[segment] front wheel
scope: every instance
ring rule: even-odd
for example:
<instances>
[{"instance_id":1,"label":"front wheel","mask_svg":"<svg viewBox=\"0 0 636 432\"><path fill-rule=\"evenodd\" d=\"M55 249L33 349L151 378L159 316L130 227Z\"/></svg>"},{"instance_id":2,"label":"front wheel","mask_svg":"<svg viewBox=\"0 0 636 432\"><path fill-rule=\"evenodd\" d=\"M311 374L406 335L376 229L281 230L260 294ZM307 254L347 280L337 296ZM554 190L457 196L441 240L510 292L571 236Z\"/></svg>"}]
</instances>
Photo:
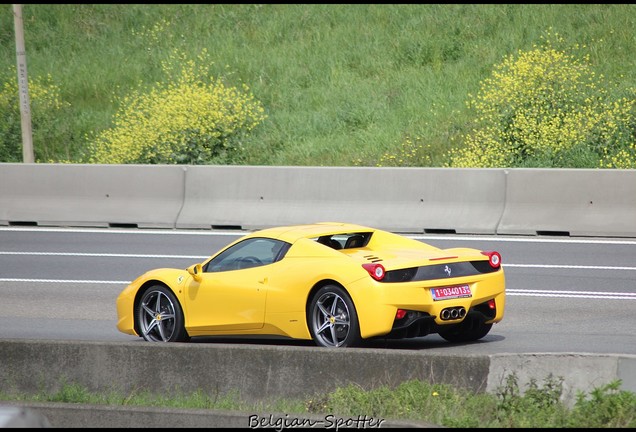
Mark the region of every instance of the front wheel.
<instances>
[{"instance_id":1,"label":"front wheel","mask_svg":"<svg viewBox=\"0 0 636 432\"><path fill-rule=\"evenodd\" d=\"M329 347L348 347L357 345L361 342L359 324L356 311L352 301L345 290L335 285L327 285L318 290L312 298L307 313L310 332L315 343L320 346Z\"/></svg>"},{"instance_id":2,"label":"front wheel","mask_svg":"<svg viewBox=\"0 0 636 432\"><path fill-rule=\"evenodd\" d=\"M140 333L143 338L147 341L154 342L180 342L190 340L185 330L183 313L177 299L171 291L164 286L157 285L149 288L142 296L138 304L136 312Z\"/></svg>"}]
</instances>

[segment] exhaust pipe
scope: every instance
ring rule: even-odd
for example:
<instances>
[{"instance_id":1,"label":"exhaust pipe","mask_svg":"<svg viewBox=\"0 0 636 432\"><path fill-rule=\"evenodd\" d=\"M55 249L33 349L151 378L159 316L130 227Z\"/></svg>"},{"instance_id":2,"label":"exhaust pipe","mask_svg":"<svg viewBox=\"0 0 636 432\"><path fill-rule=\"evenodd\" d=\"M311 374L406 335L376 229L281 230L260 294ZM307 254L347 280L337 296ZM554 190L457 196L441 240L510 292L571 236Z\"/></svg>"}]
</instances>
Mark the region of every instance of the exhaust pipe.
<instances>
[{"instance_id":1,"label":"exhaust pipe","mask_svg":"<svg viewBox=\"0 0 636 432\"><path fill-rule=\"evenodd\" d=\"M442 310L441 315L441 319L444 320L453 320L463 318L466 314L467 313L465 308L463 307L450 307L452 308L447 308Z\"/></svg>"}]
</instances>

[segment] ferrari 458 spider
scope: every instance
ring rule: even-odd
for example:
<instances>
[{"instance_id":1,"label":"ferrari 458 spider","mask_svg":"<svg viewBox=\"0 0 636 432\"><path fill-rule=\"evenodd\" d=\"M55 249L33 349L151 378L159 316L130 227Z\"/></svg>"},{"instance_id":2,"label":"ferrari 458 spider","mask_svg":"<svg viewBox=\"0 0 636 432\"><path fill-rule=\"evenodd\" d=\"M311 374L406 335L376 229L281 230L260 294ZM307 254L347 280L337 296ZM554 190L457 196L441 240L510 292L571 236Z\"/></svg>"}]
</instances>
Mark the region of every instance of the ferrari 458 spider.
<instances>
[{"instance_id":1,"label":"ferrari 458 spider","mask_svg":"<svg viewBox=\"0 0 636 432\"><path fill-rule=\"evenodd\" d=\"M151 341L177 342L200 336L223 335L267 335L314 341L318 346L333 347L355 346L370 338L413 338L435 333L450 342L474 341L482 338L503 318L505 302L505 280L499 252L466 248L441 249L412 238L382 230L348 223L318 223L305 225L270 228L250 233L232 242L203 262L194 264L186 269L163 268L149 271L130 283L117 297L118 330Z\"/></svg>"}]
</instances>

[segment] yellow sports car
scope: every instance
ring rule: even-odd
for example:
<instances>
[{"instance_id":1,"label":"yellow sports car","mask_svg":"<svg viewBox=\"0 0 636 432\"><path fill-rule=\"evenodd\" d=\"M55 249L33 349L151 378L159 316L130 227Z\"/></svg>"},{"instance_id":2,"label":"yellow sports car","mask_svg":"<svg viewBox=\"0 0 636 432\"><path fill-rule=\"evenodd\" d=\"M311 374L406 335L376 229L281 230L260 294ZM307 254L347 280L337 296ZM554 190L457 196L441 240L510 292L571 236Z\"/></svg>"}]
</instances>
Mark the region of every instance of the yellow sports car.
<instances>
[{"instance_id":1,"label":"yellow sports car","mask_svg":"<svg viewBox=\"0 0 636 432\"><path fill-rule=\"evenodd\" d=\"M218 335L267 335L314 341L318 346L333 347L355 346L370 338L411 338L436 333L450 342L474 341L484 337L495 323L503 319L505 304L505 280L499 252L466 248L441 249L414 239L378 229L348 223L317 223L313 224L270 228L250 233L228 245L203 262L194 264L186 269L163 268L149 271L135 280L121 292L116 301L119 331L153 341L175 342L188 340L192 337Z\"/></svg>"}]
</instances>

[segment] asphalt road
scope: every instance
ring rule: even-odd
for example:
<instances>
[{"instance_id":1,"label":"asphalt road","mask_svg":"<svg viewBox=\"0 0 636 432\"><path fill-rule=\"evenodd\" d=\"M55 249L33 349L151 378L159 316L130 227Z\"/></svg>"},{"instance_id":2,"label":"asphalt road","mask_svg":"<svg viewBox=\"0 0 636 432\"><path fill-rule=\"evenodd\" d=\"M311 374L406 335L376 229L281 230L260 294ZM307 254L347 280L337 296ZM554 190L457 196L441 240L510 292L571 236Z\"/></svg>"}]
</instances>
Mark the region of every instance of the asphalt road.
<instances>
[{"instance_id":1,"label":"asphalt road","mask_svg":"<svg viewBox=\"0 0 636 432\"><path fill-rule=\"evenodd\" d=\"M424 350L458 354L539 353L589 353L636 354L636 239L502 236L409 235L441 248L465 246L500 251L506 275L507 297L505 316L483 340L469 344L450 344L436 335L401 341L374 340L368 346L392 349ZM0 339L54 339L58 340L143 341L139 338L119 333L116 328L115 298L128 282L149 269L160 267L184 268L205 258L243 233L239 231L205 231L122 229L95 229L24 227L0 227ZM311 343L269 338L193 338L193 343L229 343L312 345Z\"/></svg>"}]
</instances>

